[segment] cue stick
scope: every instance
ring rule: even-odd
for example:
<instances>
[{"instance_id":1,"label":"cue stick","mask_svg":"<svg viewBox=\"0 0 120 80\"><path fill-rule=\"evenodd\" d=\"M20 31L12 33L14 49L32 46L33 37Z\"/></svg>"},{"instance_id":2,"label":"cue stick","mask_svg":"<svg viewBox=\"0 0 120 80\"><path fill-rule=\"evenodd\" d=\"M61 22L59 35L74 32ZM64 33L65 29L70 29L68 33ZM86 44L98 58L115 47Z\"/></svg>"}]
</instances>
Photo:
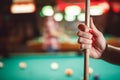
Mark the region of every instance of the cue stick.
<instances>
[{"instance_id":1,"label":"cue stick","mask_svg":"<svg viewBox=\"0 0 120 80\"><path fill-rule=\"evenodd\" d=\"M90 53L89 49L86 49L84 55L84 80L89 80L89 53ZM88 26L86 27L90 27L90 0L85 0L85 24Z\"/></svg>"}]
</instances>

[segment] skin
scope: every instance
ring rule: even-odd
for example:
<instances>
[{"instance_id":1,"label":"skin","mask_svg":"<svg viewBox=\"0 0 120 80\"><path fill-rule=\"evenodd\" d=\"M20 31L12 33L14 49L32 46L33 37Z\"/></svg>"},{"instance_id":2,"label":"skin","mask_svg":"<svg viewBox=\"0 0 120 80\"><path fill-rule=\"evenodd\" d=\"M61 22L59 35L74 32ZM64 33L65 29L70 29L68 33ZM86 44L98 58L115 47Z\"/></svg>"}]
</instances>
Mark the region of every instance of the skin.
<instances>
[{"instance_id":1,"label":"skin","mask_svg":"<svg viewBox=\"0 0 120 80\"><path fill-rule=\"evenodd\" d=\"M113 45L108 45L102 33L98 30L94 24L92 19L90 19L90 27L88 27L84 24L80 24L78 27L78 31L77 34L78 38L78 42L80 45L80 50L84 50L83 51L86 49L89 49L90 51L90 55L92 58L101 59L105 60L106 61L111 63L120 65L120 48L112 46Z\"/></svg>"}]
</instances>

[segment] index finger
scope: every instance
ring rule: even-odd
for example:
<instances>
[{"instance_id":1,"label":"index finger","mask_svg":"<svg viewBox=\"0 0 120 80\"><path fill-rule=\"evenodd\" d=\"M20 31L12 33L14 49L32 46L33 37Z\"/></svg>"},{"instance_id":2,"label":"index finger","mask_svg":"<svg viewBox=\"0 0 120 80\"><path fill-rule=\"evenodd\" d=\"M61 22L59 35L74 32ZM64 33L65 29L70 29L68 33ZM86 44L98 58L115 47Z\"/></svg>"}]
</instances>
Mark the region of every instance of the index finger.
<instances>
[{"instance_id":1,"label":"index finger","mask_svg":"<svg viewBox=\"0 0 120 80\"><path fill-rule=\"evenodd\" d=\"M84 24L79 24L78 27L78 29L85 32L89 32L90 29Z\"/></svg>"}]
</instances>

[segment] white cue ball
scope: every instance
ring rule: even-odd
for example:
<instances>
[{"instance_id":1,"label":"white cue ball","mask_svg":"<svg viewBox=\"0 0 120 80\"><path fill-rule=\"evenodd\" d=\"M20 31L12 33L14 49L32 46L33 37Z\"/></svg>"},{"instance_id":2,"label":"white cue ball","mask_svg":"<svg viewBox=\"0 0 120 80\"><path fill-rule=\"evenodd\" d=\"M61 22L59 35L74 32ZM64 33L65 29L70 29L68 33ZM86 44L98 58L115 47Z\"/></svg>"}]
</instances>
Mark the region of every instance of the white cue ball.
<instances>
[{"instance_id":1,"label":"white cue ball","mask_svg":"<svg viewBox=\"0 0 120 80\"><path fill-rule=\"evenodd\" d=\"M0 68L3 68L4 65L3 62L0 62Z\"/></svg>"},{"instance_id":2,"label":"white cue ball","mask_svg":"<svg viewBox=\"0 0 120 80\"><path fill-rule=\"evenodd\" d=\"M25 62L20 62L19 65L19 67L23 69L27 67L27 66Z\"/></svg>"},{"instance_id":3,"label":"white cue ball","mask_svg":"<svg viewBox=\"0 0 120 80\"><path fill-rule=\"evenodd\" d=\"M89 74L92 74L93 72L93 70L90 66L89 68Z\"/></svg>"},{"instance_id":4,"label":"white cue ball","mask_svg":"<svg viewBox=\"0 0 120 80\"><path fill-rule=\"evenodd\" d=\"M58 63L54 62L52 63L51 64L51 69L56 70L57 70L59 66Z\"/></svg>"}]
</instances>

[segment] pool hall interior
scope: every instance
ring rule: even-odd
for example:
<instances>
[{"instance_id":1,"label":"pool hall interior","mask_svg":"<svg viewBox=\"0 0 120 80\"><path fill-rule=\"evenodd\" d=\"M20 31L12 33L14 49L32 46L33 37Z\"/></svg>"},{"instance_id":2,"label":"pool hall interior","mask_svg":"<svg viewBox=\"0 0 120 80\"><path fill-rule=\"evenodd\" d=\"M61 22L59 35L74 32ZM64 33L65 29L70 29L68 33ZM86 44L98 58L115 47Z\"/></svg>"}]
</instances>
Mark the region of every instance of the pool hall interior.
<instances>
[{"instance_id":1,"label":"pool hall interior","mask_svg":"<svg viewBox=\"0 0 120 80\"><path fill-rule=\"evenodd\" d=\"M78 25L81 23L85 23L85 0L1 0L0 3L0 80L85 80L83 79L84 67L84 55L82 51L80 51L80 47L81 45L77 43L78 35L77 37ZM92 17L95 24L98 29L103 33L107 43L115 46L120 47L120 1L118 0L89 0L91 1L90 10L90 16ZM89 80L120 80L120 66L103 61L105 60L98 59L94 59L90 57L90 59L89 64L90 62L89 71Z\"/></svg>"}]
</instances>

